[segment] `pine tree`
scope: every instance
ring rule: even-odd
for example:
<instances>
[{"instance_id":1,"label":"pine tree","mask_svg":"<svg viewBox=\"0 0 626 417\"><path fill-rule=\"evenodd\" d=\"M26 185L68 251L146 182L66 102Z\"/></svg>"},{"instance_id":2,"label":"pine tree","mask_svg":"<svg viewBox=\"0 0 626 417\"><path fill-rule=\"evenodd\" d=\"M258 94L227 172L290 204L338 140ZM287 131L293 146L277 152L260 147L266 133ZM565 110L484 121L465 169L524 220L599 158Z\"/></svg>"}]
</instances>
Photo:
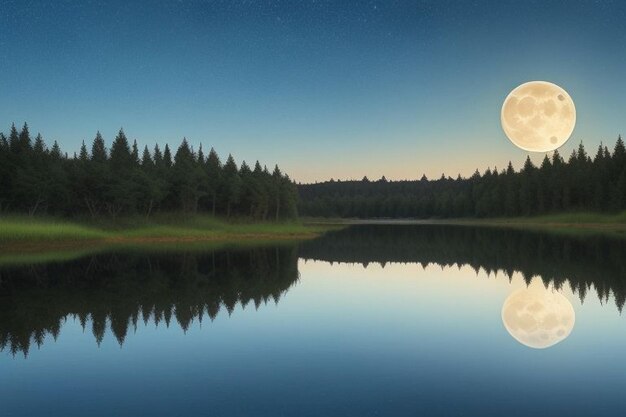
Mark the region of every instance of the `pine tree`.
<instances>
[{"instance_id":1,"label":"pine tree","mask_svg":"<svg viewBox=\"0 0 626 417\"><path fill-rule=\"evenodd\" d=\"M54 141L49 154L48 161L48 167L47 171L45 189L43 200L47 201L52 212L61 213L66 210L69 202L71 201L70 196L70 187L68 180L67 158L63 153L57 141Z\"/></svg>"},{"instance_id":2,"label":"pine tree","mask_svg":"<svg viewBox=\"0 0 626 417\"><path fill-rule=\"evenodd\" d=\"M55 140L51 149L50 153L51 157L55 160L59 160L63 159L63 155L59 145L57 141Z\"/></svg>"},{"instance_id":3,"label":"pine tree","mask_svg":"<svg viewBox=\"0 0 626 417\"><path fill-rule=\"evenodd\" d=\"M163 197L163 187L158 175L157 168L150 154L148 147L145 145L142 155L140 169L135 171L134 180L138 187L137 200L137 207L139 211L149 217L154 209Z\"/></svg>"},{"instance_id":4,"label":"pine tree","mask_svg":"<svg viewBox=\"0 0 626 417\"><path fill-rule=\"evenodd\" d=\"M222 182L222 169L220 160L215 150L211 148L205 164L205 170L207 177L207 194L210 200L211 215L216 216L216 210L219 190Z\"/></svg>"},{"instance_id":5,"label":"pine tree","mask_svg":"<svg viewBox=\"0 0 626 417\"><path fill-rule=\"evenodd\" d=\"M134 171L135 165L129 144L122 128L111 145L110 157L108 162L110 169L110 184L107 191L106 205L108 213L114 217L123 212L131 212L135 206L137 194L137 190L134 181Z\"/></svg>"},{"instance_id":6,"label":"pine tree","mask_svg":"<svg viewBox=\"0 0 626 417\"><path fill-rule=\"evenodd\" d=\"M84 141L82 141L82 142L79 154L79 159L82 163L86 163L90 158L88 153L87 148Z\"/></svg>"},{"instance_id":7,"label":"pine tree","mask_svg":"<svg viewBox=\"0 0 626 417\"><path fill-rule=\"evenodd\" d=\"M154 148L153 153L154 164L156 168L161 168L163 163L163 156L157 143Z\"/></svg>"},{"instance_id":8,"label":"pine tree","mask_svg":"<svg viewBox=\"0 0 626 417\"><path fill-rule=\"evenodd\" d=\"M510 216L515 216L519 213L518 198L518 192L517 179L511 161L509 161L506 171L505 181L506 185L505 196L505 215Z\"/></svg>"},{"instance_id":9,"label":"pine tree","mask_svg":"<svg viewBox=\"0 0 626 417\"><path fill-rule=\"evenodd\" d=\"M108 157L104 141L99 131L98 131L92 145L91 160L98 163L104 163L107 161Z\"/></svg>"},{"instance_id":10,"label":"pine tree","mask_svg":"<svg viewBox=\"0 0 626 417\"><path fill-rule=\"evenodd\" d=\"M172 191L175 195L178 207L184 211L193 212L197 211L199 199L203 196L202 183L202 178L204 173L198 164L185 138L183 140L175 155L172 176Z\"/></svg>"},{"instance_id":11,"label":"pine tree","mask_svg":"<svg viewBox=\"0 0 626 417\"><path fill-rule=\"evenodd\" d=\"M132 166L132 156L128 141L124 133L123 129L120 129L111 147L110 158L110 163L113 170L120 170L125 171L129 170Z\"/></svg>"},{"instance_id":12,"label":"pine tree","mask_svg":"<svg viewBox=\"0 0 626 417\"><path fill-rule=\"evenodd\" d=\"M134 166L138 166L140 164L138 147L136 139L135 141L134 139L131 151L131 159Z\"/></svg>"},{"instance_id":13,"label":"pine tree","mask_svg":"<svg viewBox=\"0 0 626 417\"><path fill-rule=\"evenodd\" d=\"M613 159L617 162L623 162L626 157L626 148L623 141L621 137L621 135L619 135L615 145L613 155Z\"/></svg>"},{"instance_id":14,"label":"pine tree","mask_svg":"<svg viewBox=\"0 0 626 417\"><path fill-rule=\"evenodd\" d=\"M38 134L35 140L35 142L33 146L33 151L35 155L40 158L46 153L46 149L45 144L41 135L42 134Z\"/></svg>"},{"instance_id":15,"label":"pine tree","mask_svg":"<svg viewBox=\"0 0 626 417\"><path fill-rule=\"evenodd\" d=\"M278 220L280 216L281 204L282 182L282 174L277 164L274 169L272 176L272 187L271 191L273 196L274 206L275 220ZM386 182L384 175L380 181L382 182Z\"/></svg>"},{"instance_id":16,"label":"pine tree","mask_svg":"<svg viewBox=\"0 0 626 417\"><path fill-rule=\"evenodd\" d=\"M621 135L619 135L614 148L610 164L611 190L610 194L611 196L610 208L615 211L622 210L626 207L626 155L626 148L622 139Z\"/></svg>"},{"instance_id":17,"label":"pine tree","mask_svg":"<svg viewBox=\"0 0 626 417\"><path fill-rule=\"evenodd\" d=\"M197 160L198 164L203 165L205 164L205 157L203 151L202 144L200 144L199 147L197 155Z\"/></svg>"},{"instance_id":18,"label":"pine tree","mask_svg":"<svg viewBox=\"0 0 626 417\"><path fill-rule=\"evenodd\" d=\"M141 167L146 171L151 171L154 167L154 163L151 156L147 146L145 146L143 151L141 163Z\"/></svg>"},{"instance_id":19,"label":"pine tree","mask_svg":"<svg viewBox=\"0 0 626 417\"><path fill-rule=\"evenodd\" d=\"M23 127L19 135L18 141L19 141L20 152L26 154L28 154L32 149L32 147L30 135L27 123L24 123Z\"/></svg>"},{"instance_id":20,"label":"pine tree","mask_svg":"<svg viewBox=\"0 0 626 417\"><path fill-rule=\"evenodd\" d=\"M552 164L548 155L545 155L538 172L536 187L537 185L537 213L546 213L550 207L550 197L552 193L552 190L550 186L550 182L552 174Z\"/></svg>"},{"instance_id":21,"label":"pine tree","mask_svg":"<svg viewBox=\"0 0 626 417\"><path fill-rule=\"evenodd\" d=\"M7 208L10 202L11 193L12 171L11 155L8 142L4 134L0 132L0 214L2 214Z\"/></svg>"},{"instance_id":22,"label":"pine tree","mask_svg":"<svg viewBox=\"0 0 626 417\"><path fill-rule=\"evenodd\" d=\"M242 161L239 171L239 173L241 180L241 195L239 204L240 206L240 214L251 217L254 217L255 207L259 199L258 194L261 192L260 187L252 171L246 162Z\"/></svg>"},{"instance_id":23,"label":"pine tree","mask_svg":"<svg viewBox=\"0 0 626 417\"><path fill-rule=\"evenodd\" d=\"M169 148L168 144L166 144L164 150L163 155L163 159L164 167L168 169L172 167L172 159L171 152Z\"/></svg>"},{"instance_id":24,"label":"pine tree","mask_svg":"<svg viewBox=\"0 0 626 417\"><path fill-rule=\"evenodd\" d=\"M239 202L241 190L241 180L238 169L233 157L230 153L223 168L223 179L222 184L224 191L224 198L226 202L226 216L230 217L233 206Z\"/></svg>"},{"instance_id":25,"label":"pine tree","mask_svg":"<svg viewBox=\"0 0 626 417\"><path fill-rule=\"evenodd\" d=\"M19 134L16 129L15 124L12 124L9 135L9 145L10 149L13 154L18 155L20 154L20 145Z\"/></svg>"},{"instance_id":26,"label":"pine tree","mask_svg":"<svg viewBox=\"0 0 626 417\"><path fill-rule=\"evenodd\" d=\"M593 209L600 211L605 211L608 207L608 191L607 182L609 181L608 170L607 160L605 157L605 147L601 144L600 144L594 158L592 167L593 171L593 175L590 181L592 185L593 195L592 194L593 202Z\"/></svg>"}]
</instances>

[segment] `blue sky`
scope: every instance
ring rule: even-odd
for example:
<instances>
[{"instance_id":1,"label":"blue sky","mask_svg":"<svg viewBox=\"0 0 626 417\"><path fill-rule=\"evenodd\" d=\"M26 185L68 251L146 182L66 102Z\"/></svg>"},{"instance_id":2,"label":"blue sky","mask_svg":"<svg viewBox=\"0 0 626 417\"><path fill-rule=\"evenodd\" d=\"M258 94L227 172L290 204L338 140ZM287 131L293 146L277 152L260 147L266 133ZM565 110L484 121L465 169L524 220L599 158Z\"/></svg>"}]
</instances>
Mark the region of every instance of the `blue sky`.
<instances>
[{"instance_id":1,"label":"blue sky","mask_svg":"<svg viewBox=\"0 0 626 417\"><path fill-rule=\"evenodd\" d=\"M110 143L120 126L142 145L167 142L177 145L184 136L196 145L213 146L224 157L231 151L238 161L277 163L298 181L387 176L391 178L469 174L476 168L503 167L510 159L519 167L527 154L511 145L498 124L501 104L510 90L525 81L542 79L565 87L576 103L578 120L574 134L562 151L567 154L582 140L592 149L602 140L612 145L624 128L626 84L622 81L626 68L626 5L617 1L264 1L148 1L142 2L14 1L0 0L0 126L5 132L13 121L19 124L25 121L48 140L58 140L67 151L77 150L82 140L91 141L99 129Z\"/></svg>"}]
</instances>

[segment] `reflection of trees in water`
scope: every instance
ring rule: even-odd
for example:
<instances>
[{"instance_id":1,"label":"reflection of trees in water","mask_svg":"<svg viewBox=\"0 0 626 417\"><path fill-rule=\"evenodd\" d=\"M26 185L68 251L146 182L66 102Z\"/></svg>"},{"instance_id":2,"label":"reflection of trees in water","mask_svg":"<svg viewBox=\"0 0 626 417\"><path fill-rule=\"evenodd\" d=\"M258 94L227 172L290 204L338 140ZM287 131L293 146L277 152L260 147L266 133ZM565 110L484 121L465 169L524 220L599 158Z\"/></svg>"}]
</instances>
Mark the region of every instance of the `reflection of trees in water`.
<instances>
[{"instance_id":1,"label":"reflection of trees in water","mask_svg":"<svg viewBox=\"0 0 626 417\"><path fill-rule=\"evenodd\" d=\"M242 306L253 304L256 308L269 301L276 302L298 279L296 250L292 247L281 247L194 253L185 253L150 255L146 254L113 254L99 255L69 262L14 268L0 269L0 349L27 354L33 342L40 346L48 334L57 339L63 322L69 317L77 318L85 329L89 321L98 345L102 341L108 325L121 345L132 325L135 329L139 321L169 324L174 318L185 332L195 319L201 320L207 315L212 321L221 309L226 309L230 315L238 303Z\"/></svg>"},{"instance_id":2,"label":"reflection of trees in water","mask_svg":"<svg viewBox=\"0 0 626 417\"><path fill-rule=\"evenodd\" d=\"M540 276L546 285L551 284L558 288L567 283L582 301L592 286L604 303L612 293L620 312L626 299L626 241L593 236L571 237L514 230L452 226L391 226L373 225L354 227L330 233L318 239L302 243L298 251L294 247L264 248L197 253L143 254L135 253L98 255L67 262L0 269L0 349L27 354L32 343L40 346L48 335L57 338L65 318L77 318L84 327L90 325L97 342L101 342L108 327L122 345L131 326L136 327L139 321L169 324L173 319L186 331L194 320L213 319L224 308L230 315L237 304L258 306L272 300L276 302L298 280L297 255L305 259L368 264L394 262L446 265L469 265L477 271L481 268L490 273L503 270L509 277L517 270L529 284L533 276Z\"/></svg>"},{"instance_id":3,"label":"reflection of trees in water","mask_svg":"<svg viewBox=\"0 0 626 417\"><path fill-rule=\"evenodd\" d=\"M305 259L368 264L374 262L382 264L389 262L418 263L425 265L432 263L444 266L469 265L477 271L481 268L488 273L503 271L510 277L515 270L522 274L528 284L534 276L540 276L546 285L552 282L557 289L567 282L583 302L590 287L594 287L599 298L604 303L612 293L620 313L626 299L626 240L595 236L585 236L575 237L526 231L496 228L481 228L464 226L390 225L368 225L354 227L326 234L323 238L303 243L300 248L299 256Z\"/></svg>"}]
</instances>

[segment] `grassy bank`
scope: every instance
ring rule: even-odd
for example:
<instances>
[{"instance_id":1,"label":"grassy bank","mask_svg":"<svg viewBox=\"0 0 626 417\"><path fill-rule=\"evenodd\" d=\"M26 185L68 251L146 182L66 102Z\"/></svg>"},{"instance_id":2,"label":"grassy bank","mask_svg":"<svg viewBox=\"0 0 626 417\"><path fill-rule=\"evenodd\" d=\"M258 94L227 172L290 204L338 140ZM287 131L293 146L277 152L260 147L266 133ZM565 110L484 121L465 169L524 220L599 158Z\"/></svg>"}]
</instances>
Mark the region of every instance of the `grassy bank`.
<instances>
[{"instance_id":1,"label":"grassy bank","mask_svg":"<svg viewBox=\"0 0 626 417\"><path fill-rule=\"evenodd\" d=\"M329 228L323 225L307 226L300 223L254 223L243 221L226 222L209 216L195 215L184 216L180 215L160 215L149 219L128 217L114 220L96 220L70 221L52 218L0 217L0 247L9 245L24 244L62 244L91 242L112 244L119 243L130 244L137 243L193 241L233 241L307 238L317 236Z\"/></svg>"}]
</instances>

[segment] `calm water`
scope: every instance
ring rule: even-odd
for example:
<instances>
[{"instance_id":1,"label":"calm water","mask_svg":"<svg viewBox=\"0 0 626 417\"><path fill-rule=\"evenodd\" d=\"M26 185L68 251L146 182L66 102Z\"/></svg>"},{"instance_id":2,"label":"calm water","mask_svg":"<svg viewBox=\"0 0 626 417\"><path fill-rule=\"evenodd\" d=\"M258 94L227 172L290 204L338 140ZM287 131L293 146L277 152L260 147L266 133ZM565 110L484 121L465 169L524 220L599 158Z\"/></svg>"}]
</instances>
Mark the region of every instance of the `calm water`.
<instances>
[{"instance_id":1,"label":"calm water","mask_svg":"<svg viewBox=\"0 0 626 417\"><path fill-rule=\"evenodd\" d=\"M626 240L592 237L567 237L515 231L436 226L355 226L300 245L209 251L105 253L66 261L0 267L0 413L4 416L168 416L191 415L234 416L396 416L441 415L497 416L562 415L613 416L626 414L626 318L621 313L626 297Z\"/></svg>"}]
</instances>

